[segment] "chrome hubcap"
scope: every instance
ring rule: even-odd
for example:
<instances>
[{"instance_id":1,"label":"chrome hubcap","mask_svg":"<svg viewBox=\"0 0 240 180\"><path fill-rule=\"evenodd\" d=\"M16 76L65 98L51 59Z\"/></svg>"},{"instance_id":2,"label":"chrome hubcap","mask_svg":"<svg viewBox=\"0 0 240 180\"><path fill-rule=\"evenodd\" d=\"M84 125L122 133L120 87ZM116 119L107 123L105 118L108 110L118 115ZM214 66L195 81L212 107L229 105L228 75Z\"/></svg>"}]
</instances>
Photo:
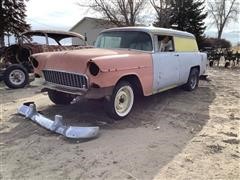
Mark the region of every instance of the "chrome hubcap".
<instances>
[{"instance_id":1,"label":"chrome hubcap","mask_svg":"<svg viewBox=\"0 0 240 180\"><path fill-rule=\"evenodd\" d=\"M123 117L127 115L130 112L133 105L134 100L134 96L132 88L129 86L123 86L123 87L119 89L115 97L114 106L116 112L119 116Z\"/></svg>"},{"instance_id":2,"label":"chrome hubcap","mask_svg":"<svg viewBox=\"0 0 240 180\"><path fill-rule=\"evenodd\" d=\"M25 80L25 74L22 70L16 69L17 70L13 70L9 75L9 79L12 84L17 85L21 85Z\"/></svg>"}]
</instances>

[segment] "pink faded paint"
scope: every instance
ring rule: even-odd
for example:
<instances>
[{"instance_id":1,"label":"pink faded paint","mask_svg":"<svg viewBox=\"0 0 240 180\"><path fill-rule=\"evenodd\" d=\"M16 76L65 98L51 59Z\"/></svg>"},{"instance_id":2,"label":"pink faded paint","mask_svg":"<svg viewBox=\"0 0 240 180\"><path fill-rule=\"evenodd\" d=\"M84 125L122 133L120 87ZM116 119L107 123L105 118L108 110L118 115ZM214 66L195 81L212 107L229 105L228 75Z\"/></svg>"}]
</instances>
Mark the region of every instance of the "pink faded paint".
<instances>
[{"instance_id":1,"label":"pink faded paint","mask_svg":"<svg viewBox=\"0 0 240 180\"><path fill-rule=\"evenodd\" d=\"M85 74L89 77L90 83L94 83L102 87L108 87L115 86L119 79L127 75L134 75L138 77L141 83L145 97L152 94L153 81L153 77L152 58L151 53L147 53L139 51L133 50L114 50L93 48L91 49L85 49L69 51L56 52L36 54L32 56L39 62L39 66L34 71L39 74L42 70L47 69L51 70L71 72ZM93 76L89 73L88 68L88 62L92 61L100 68L100 72L97 76Z\"/></svg>"}]
</instances>

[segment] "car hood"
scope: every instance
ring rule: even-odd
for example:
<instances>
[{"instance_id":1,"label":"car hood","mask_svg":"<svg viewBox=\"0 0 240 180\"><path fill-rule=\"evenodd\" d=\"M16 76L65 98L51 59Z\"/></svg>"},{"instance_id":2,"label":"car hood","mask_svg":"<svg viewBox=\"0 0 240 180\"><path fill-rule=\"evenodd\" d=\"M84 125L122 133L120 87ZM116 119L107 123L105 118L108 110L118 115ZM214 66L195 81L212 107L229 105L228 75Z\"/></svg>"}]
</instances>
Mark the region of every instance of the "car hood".
<instances>
[{"instance_id":1,"label":"car hood","mask_svg":"<svg viewBox=\"0 0 240 180\"><path fill-rule=\"evenodd\" d=\"M67 71L80 73L85 73L87 69L87 64L90 60L95 62L97 63L99 62L101 66L103 65L103 61L110 60L112 60L110 64L114 64L114 58L115 60L124 59L129 59L130 55L131 56L145 55L150 53L146 53L134 50L114 50L108 49L92 48L90 49L86 49L67 51L56 52L42 53L32 55L39 63L38 70L48 69L57 70ZM124 63L126 65L127 65L125 61ZM109 62L108 65L109 67Z\"/></svg>"}]
</instances>

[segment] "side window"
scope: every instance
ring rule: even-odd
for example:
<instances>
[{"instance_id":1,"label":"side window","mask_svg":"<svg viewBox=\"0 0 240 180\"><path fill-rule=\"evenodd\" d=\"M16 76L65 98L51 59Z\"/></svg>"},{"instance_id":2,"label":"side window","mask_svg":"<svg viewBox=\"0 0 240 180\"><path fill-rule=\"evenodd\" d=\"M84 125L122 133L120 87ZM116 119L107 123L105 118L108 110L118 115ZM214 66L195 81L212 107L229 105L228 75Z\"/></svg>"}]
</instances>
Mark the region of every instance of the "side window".
<instances>
[{"instance_id":1,"label":"side window","mask_svg":"<svg viewBox=\"0 0 240 180\"><path fill-rule=\"evenodd\" d=\"M177 52L198 52L198 46L195 39L195 38L178 37L174 37L175 48Z\"/></svg>"},{"instance_id":2,"label":"side window","mask_svg":"<svg viewBox=\"0 0 240 180\"><path fill-rule=\"evenodd\" d=\"M172 52L174 51L174 47L173 38L172 36L162 35L158 35L157 38L158 51L161 52Z\"/></svg>"},{"instance_id":3,"label":"side window","mask_svg":"<svg viewBox=\"0 0 240 180\"><path fill-rule=\"evenodd\" d=\"M44 36L34 35L30 37L30 42L33 44L46 45L46 37Z\"/></svg>"},{"instance_id":4,"label":"side window","mask_svg":"<svg viewBox=\"0 0 240 180\"><path fill-rule=\"evenodd\" d=\"M48 37L48 41L49 45L58 45L58 43L56 42L57 41L52 38Z\"/></svg>"}]
</instances>

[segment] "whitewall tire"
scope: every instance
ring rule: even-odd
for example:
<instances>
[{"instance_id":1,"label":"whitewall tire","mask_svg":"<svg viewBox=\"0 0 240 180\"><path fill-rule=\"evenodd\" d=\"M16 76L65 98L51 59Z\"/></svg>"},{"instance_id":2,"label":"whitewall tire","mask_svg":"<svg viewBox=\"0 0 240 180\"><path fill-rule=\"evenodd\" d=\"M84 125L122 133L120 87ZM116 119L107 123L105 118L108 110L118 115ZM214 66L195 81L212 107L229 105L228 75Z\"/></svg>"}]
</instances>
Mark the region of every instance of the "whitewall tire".
<instances>
[{"instance_id":1,"label":"whitewall tire","mask_svg":"<svg viewBox=\"0 0 240 180\"><path fill-rule=\"evenodd\" d=\"M108 115L113 118L117 120L119 120L124 118L127 116L128 116L132 109L134 102L134 91L132 86L129 82L125 81L120 81L115 87L111 96L110 99L106 100L105 105L105 109Z\"/></svg>"}]
</instances>

